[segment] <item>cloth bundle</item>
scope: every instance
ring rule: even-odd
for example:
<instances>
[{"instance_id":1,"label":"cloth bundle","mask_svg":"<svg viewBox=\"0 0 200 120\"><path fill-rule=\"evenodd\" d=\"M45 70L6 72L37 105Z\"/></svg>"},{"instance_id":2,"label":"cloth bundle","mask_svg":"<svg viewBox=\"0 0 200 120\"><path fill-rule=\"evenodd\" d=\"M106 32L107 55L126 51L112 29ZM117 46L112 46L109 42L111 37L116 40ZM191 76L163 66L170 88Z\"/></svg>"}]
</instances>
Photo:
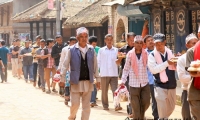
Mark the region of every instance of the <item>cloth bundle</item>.
<instances>
[{"instance_id":1,"label":"cloth bundle","mask_svg":"<svg viewBox=\"0 0 200 120\"><path fill-rule=\"evenodd\" d=\"M126 86L119 86L114 93L114 107L119 107L121 99L121 98L126 97L128 98L128 101L127 106L130 102L129 95L129 93L126 87Z\"/></svg>"}]
</instances>

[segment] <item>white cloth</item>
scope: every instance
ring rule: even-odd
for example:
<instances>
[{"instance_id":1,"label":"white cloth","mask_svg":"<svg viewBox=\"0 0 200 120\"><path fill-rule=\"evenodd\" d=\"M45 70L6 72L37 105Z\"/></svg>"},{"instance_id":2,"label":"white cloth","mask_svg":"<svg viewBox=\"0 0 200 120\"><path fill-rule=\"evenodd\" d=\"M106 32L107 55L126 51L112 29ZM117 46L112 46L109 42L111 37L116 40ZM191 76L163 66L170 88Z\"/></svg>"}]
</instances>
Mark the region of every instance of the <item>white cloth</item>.
<instances>
[{"instance_id":1,"label":"white cloth","mask_svg":"<svg viewBox=\"0 0 200 120\"><path fill-rule=\"evenodd\" d=\"M148 68L144 67L142 59L143 59L141 54L139 61L137 57L136 56L137 60L134 62L137 62L138 66L138 74L139 72L138 76L136 76L133 70L131 62L132 61L130 57L128 57L126 58L126 62L123 70L122 79L122 83L125 83L127 80L128 74L129 76L129 86L134 87L143 87L147 85L148 83L148 78L147 69Z\"/></svg>"},{"instance_id":2,"label":"white cloth","mask_svg":"<svg viewBox=\"0 0 200 120\"><path fill-rule=\"evenodd\" d=\"M177 65L177 69L178 77L182 85L182 89L185 90L189 89L188 88L188 84L190 83L191 77L187 71L185 70L186 64L186 54L184 54L178 58Z\"/></svg>"},{"instance_id":3,"label":"white cloth","mask_svg":"<svg viewBox=\"0 0 200 120\"><path fill-rule=\"evenodd\" d=\"M61 70L64 60L67 55L68 52L70 48L69 44L68 46L64 47L61 52L60 60L58 68L59 69Z\"/></svg>"},{"instance_id":4,"label":"white cloth","mask_svg":"<svg viewBox=\"0 0 200 120\"><path fill-rule=\"evenodd\" d=\"M148 57L148 67L149 69L152 74L156 74L161 72L165 70L169 65L167 61L166 61L161 64L157 64L155 57L150 53ZM163 55L162 53L163 56L167 55L166 54L166 50Z\"/></svg>"},{"instance_id":5,"label":"white cloth","mask_svg":"<svg viewBox=\"0 0 200 120\"><path fill-rule=\"evenodd\" d=\"M99 49L98 56L97 55L98 66L100 70L100 76L103 77L118 77L118 67L116 63L116 61L118 53L118 49L114 47L113 47L110 49L107 48L107 46L104 47Z\"/></svg>"}]
</instances>

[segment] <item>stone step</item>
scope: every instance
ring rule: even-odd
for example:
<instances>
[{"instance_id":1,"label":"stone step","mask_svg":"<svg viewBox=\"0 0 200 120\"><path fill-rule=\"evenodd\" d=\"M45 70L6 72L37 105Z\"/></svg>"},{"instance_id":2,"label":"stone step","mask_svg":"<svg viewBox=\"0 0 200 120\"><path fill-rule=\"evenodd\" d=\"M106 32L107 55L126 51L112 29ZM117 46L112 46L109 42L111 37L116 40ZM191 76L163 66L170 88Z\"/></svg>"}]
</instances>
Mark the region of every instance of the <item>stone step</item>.
<instances>
[{"instance_id":1,"label":"stone step","mask_svg":"<svg viewBox=\"0 0 200 120\"><path fill-rule=\"evenodd\" d=\"M176 94L176 105L182 106L181 105L181 97L182 91L181 84L179 80L177 80ZM122 83L121 82L121 80L118 80L118 84Z\"/></svg>"}]
</instances>

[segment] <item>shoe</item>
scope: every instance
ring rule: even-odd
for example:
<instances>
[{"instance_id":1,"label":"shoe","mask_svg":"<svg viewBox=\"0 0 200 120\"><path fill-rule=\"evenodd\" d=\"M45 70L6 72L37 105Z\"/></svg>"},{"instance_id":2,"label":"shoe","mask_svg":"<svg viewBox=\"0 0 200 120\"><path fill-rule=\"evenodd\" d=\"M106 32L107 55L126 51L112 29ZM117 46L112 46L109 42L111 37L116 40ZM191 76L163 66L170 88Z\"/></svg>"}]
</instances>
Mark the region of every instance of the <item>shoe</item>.
<instances>
[{"instance_id":1,"label":"shoe","mask_svg":"<svg viewBox=\"0 0 200 120\"><path fill-rule=\"evenodd\" d=\"M95 106L94 103L91 103L90 106L93 107Z\"/></svg>"},{"instance_id":2,"label":"shoe","mask_svg":"<svg viewBox=\"0 0 200 120\"><path fill-rule=\"evenodd\" d=\"M3 83L3 81L0 82Z\"/></svg>"},{"instance_id":3,"label":"shoe","mask_svg":"<svg viewBox=\"0 0 200 120\"><path fill-rule=\"evenodd\" d=\"M68 100L65 100L64 104L65 102L65 105L69 106L68 105Z\"/></svg>"},{"instance_id":4,"label":"shoe","mask_svg":"<svg viewBox=\"0 0 200 120\"><path fill-rule=\"evenodd\" d=\"M34 81L33 86L36 87L36 82L35 83Z\"/></svg>"},{"instance_id":5,"label":"shoe","mask_svg":"<svg viewBox=\"0 0 200 120\"><path fill-rule=\"evenodd\" d=\"M127 115L129 116L129 118L133 118L133 114ZM158 119L157 118L157 120L158 120Z\"/></svg>"},{"instance_id":6,"label":"shoe","mask_svg":"<svg viewBox=\"0 0 200 120\"><path fill-rule=\"evenodd\" d=\"M45 92L48 94L50 94L52 92L49 90Z\"/></svg>"},{"instance_id":7,"label":"shoe","mask_svg":"<svg viewBox=\"0 0 200 120\"><path fill-rule=\"evenodd\" d=\"M116 106L115 111L122 110L122 107L118 106L120 107L117 107Z\"/></svg>"},{"instance_id":8,"label":"shoe","mask_svg":"<svg viewBox=\"0 0 200 120\"><path fill-rule=\"evenodd\" d=\"M103 110L109 110L109 108L103 108Z\"/></svg>"},{"instance_id":9,"label":"shoe","mask_svg":"<svg viewBox=\"0 0 200 120\"><path fill-rule=\"evenodd\" d=\"M57 93L59 92L55 89L52 89L52 92Z\"/></svg>"},{"instance_id":10,"label":"shoe","mask_svg":"<svg viewBox=\"0 0 200 120\"><path fill-rule=\"evenodd\" d=\"M42 88L42 91L45 92L45 88Z\"/></svg>"}]
</instances>

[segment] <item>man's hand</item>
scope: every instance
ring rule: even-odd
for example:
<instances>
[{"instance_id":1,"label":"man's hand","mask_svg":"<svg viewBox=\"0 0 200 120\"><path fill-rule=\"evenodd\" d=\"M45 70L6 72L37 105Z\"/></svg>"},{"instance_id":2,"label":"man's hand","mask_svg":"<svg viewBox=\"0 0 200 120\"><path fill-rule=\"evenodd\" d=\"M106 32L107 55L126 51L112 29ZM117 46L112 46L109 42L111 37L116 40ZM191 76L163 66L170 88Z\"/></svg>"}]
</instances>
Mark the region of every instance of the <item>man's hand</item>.
<instances>
[{"instance_id":1,"label":"man's hand","mask_svg":"<svg viewBox=\"0 0 200 120\"><path fill-rule=\"evenodd\" d=\"M100 88L100 82L97 82L96 85L97 90L100 90L101 86Z\"/></svg>"},{"instance_id":2,"label":"man's hand","mask_svg":"<svg viewBox=\"0 0 200 120\"><path fill-rule=\"evenodd\" d=\"M200 77L200 72L189 72L192 77Z\"/></svg>"},{"instance_id":3,"label":"man's hand","mask_svg":"<svg viewBox=\"0 0 200 120\"><path fill-rule=\"evenodd\" d=\"M2 71L5 72L5 67L2 67Z\"/></svg>"},{"instance_id":4,"label":"man's hand","mask_svg":"<svg viewBox=\"0 0 200 120\"><path fill-rule=\"evenodd\" d=\"M171 59L167 61L169 65L175 65L175 63L171 60L173 59Z\"/></svg>"},{"instance_id":5,"label":"man's hand","mask_svg":"<svg viewBox=\"0 0 200 120\"><path fill-rule=\"evenodd\" d=\"M122 83L121 82L120 86L124 86L126 84Z\"/></svg>"}]
</instances>

